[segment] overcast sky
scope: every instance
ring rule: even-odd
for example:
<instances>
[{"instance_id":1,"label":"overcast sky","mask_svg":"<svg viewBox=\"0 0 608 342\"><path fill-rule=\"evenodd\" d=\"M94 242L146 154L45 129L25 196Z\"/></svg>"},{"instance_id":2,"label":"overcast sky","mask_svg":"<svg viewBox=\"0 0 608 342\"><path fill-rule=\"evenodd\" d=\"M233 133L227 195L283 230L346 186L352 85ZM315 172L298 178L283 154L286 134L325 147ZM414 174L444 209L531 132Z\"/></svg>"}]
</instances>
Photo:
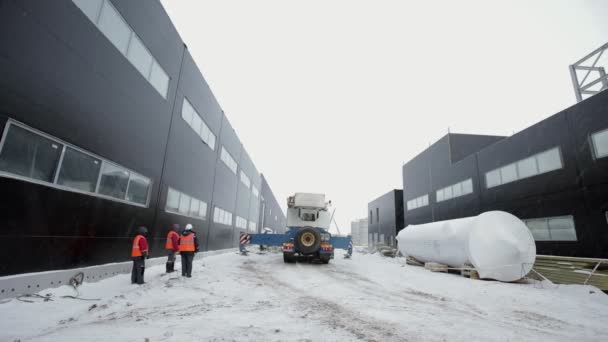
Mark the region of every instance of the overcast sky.
<instances>
[{"instance_id":1,"label":"overcast sky","mask_svg":"<svg viewBox=\"0 0 608 342\"><path fill-rule=\"evenodd\" d=\"M287 195L296 192L323 192L333 201L341 231L350 231L350 220L367 216L367 202L395 188L402 188L402 165L448 132L509 135L576 103L568 66L608 41L608 0L482 1L332 1L328 0L288 1L239 1L161 0L164 6L259 171L264 173L283 209Z\"/></svg>"}]
</instances>

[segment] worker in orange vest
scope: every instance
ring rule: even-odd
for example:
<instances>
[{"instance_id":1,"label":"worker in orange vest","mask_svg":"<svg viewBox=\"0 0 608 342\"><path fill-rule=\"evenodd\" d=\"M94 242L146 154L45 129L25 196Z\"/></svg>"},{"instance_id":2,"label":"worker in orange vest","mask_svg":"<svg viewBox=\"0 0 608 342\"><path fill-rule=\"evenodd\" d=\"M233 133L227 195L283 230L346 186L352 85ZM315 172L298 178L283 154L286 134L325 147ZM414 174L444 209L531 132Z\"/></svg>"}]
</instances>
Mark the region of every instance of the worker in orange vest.
<instances>
[{"instance_id":1,"label":"worker in orange vest","mask_svg":"<svg viewBox=\"0 0 608 342\"><path fill-rule=\"evenodd\" d=\"M132 280L132 284L144 284L145 259L149 256L147 240L146 238L148 231L146 227L140 226L142 227L138 227L136 236L134 238L132 245L132 250L131 255L133 259Z\"/></svg>"},{"instance_id":2,"label":"worker in orange vest","mask_svg":"<svg viewBox=\"0 0 608 342\"><path fill-rule=\"evenodd\" d=\"M179 251L181 256L182 264L182 276L191 277L192 269L192 264L194 257L195 253L199 251L199 243L195 233L191 224L187 224L184 231L183 231L179 240Z\"/></svg>"},{"instance_id":3,"label":"worker in orange vest","mask_svg":"<svg viewBox=\"0 0 608 342\"><path fill-rule=\"evenodd\" d=\"M168 258L166 264L166 273L174 272L174 264L176 257L177 252L178 254L179 248L179 235L177 232L179 229L179 224L172 224L167 235L165 248L168 254Z\"/></svg>"}]
</instances>

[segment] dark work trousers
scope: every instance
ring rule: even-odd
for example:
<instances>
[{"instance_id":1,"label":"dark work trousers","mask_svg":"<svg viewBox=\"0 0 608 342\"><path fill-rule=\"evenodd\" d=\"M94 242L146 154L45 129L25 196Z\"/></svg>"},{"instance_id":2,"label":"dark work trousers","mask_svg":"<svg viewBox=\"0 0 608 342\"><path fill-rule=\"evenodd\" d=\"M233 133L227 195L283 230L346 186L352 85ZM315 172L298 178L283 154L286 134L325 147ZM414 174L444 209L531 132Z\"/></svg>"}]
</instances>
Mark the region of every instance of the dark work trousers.
<instances>
[{"instance_id":1,"label":"dark work trousers","mask_svg":"<svg viewBox=\"0 0 608 342\"><path fill-rule=\"evenodd\" d=\"M176 257L175 255L175 251L171 250L169 251L168 252L168 258L166 264L166 272L169 273L174 272L174 265Z\"/></svg>"},{"instance_id":2,"label":"dark work trousers","mask_svg":"<svg viewBox=\"0 0 608 342\"><path fill-rule=\"evenodd\" d=\"M133 257L132 281L132 284L143 284L144 282L145 260L146 259L142 256L138 257Z\"/></svg>"},{"instance_id":3,"label":"dark work trousers","mask_svg":"<svg viewBox=\"0 0 608 342\"><path fill-rule=\"evenodd\" d=\"M192 271L192 265L194 257L195 252L180 252L182 264L182 276L184 276L191 277Z\"/></svg>"}]
</instances>

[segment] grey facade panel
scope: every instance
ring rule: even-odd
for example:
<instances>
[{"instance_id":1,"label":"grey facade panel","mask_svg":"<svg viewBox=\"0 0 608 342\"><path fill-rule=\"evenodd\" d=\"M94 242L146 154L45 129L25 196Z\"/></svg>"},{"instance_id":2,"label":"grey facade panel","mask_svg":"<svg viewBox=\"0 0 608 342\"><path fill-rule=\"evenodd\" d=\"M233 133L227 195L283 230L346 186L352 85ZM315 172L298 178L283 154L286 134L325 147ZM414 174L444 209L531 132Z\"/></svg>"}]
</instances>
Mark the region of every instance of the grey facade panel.
<instances>
[{"instance_id":1,"label":"grey facade panel","mask_svg":"<svg viewBox=\"0 0 608 342\"><path fill-rule=\"evenodd\" d=\"M286 232L286 218L281 206L275 197L264 175L262 175L262 186L261 195L263 199L261 203L260 218L260 229L269 228L278 233Z\"/></svg>"},{"instance_id":2,"label":"grey facade panel","mask_svg":"<svg viewBox=\"0 0 608 342\"><path fill-rule=\"evenodd\" d=\"M2 259L17 258L23 262L0 264L0 275L93 265L110 262L129 260L132 238L137 226L148 226L152 256L164 255L165 232L171 223L194 224L204 250L235 247L233 223L228 226L213 223L213 209L216 205L233 213L233 222L237 212L250 217L259 210L249 191L238 190L239 179L219 159L221 147L225 145L238 164L241 158L241 143L159 1L134 2L125 0L111 0L113 4L170 78L166 100L71 0L43 1L0 1L0 129L4 133L8 122L19 122L43 134L62 141L149 178L152 184L147 207L135 205L59 187L52 183L37 182L5 174L0 176L0 191L11 195L10 201L0 201L1 242L6 246L0 253ZM168 186L208 203L207 214L205 219L165 211ZM185 96L216 136L215 150L210 150L180 116ZM242 163L252 181L262 190L261 179L252 161ZM267 198L275 198L267 186Z\"/></svg>"}]
</instances>

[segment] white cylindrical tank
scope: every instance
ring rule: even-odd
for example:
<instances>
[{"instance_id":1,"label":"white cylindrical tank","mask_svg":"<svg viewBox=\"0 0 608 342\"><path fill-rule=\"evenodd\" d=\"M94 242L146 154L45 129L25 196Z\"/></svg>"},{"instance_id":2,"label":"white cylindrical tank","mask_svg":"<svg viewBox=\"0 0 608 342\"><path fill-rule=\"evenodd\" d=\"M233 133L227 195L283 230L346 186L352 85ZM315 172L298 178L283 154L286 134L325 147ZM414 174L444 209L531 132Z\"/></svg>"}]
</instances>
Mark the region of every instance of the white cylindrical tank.
<instances>
[{"instance_id":1,"label":"white cylindrical tank","mask_svg":"<svg viewBox=\"0 0 608 342\"><path fill-rule=\"evenodd\" d=\"M481 278L503 281L515 281L524 277L532 268L535 261L536 251L535 243L531 232L521 220L511 214L500 211L488 211L477 216L418 225L410 225L400 231L397 237L398 247L402 254L413 257L422 262L435 262L455 267L461 267L468 263L474 266Z\"/></svg>"}]
</instances>

